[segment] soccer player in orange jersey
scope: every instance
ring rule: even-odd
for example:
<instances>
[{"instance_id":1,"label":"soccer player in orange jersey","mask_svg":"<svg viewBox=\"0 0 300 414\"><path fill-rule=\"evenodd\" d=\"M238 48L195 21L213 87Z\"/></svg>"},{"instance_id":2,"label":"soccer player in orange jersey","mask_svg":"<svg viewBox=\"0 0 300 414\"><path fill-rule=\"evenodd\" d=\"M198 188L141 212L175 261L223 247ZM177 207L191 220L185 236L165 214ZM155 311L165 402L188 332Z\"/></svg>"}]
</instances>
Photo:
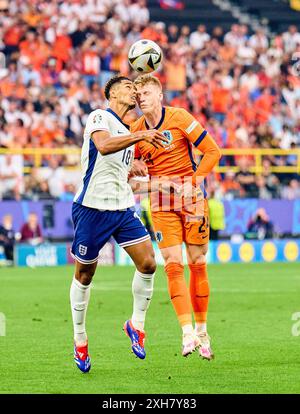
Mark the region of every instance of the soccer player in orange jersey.
<instances>
[{"instance_id":1,"label":"soccer player in orange jersey","mask_svg":"<svg viewBox=\"0 0 300 414\"><path fill-rule=\"evenodd\" d=\"M204 180L218 162L221 156L219 148L211 136L192 115L182 108L162 107L163 94L161 85L158 79L150 75L144 75L137 78L134 83L137 89L137 101L143 115L130 126L132 132L154 128L162 132L168 139L168 144L163 148L155 148L146 142L139 142L136 146L136 158L142 159L146 163L151 185L163 178L163 183L168 178L175 193L167 199L163 190L151 193L151 209L154 228L158 245L164 259L170 297L183 332L182 343L182 355L187 356L197 348L203 358L210 360L213 356L206 324L209 296L210 292L207 272L206 255L208 248L209 235L208 208L204 186ZM190 274L189 288L184 277L182 243L185 243ZM200 150L203 154L201 161L197 168L193 158L192 145ZM195 329L192 320L192 308L194 313Z\"/></svg>"}]
</instances>

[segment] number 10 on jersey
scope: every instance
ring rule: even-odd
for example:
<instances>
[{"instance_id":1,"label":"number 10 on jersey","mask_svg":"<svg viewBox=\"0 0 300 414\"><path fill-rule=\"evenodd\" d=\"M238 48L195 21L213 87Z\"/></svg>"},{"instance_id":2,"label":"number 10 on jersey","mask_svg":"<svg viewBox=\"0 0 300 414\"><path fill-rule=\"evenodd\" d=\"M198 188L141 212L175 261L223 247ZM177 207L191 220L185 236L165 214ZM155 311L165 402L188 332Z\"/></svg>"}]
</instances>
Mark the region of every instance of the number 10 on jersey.
<instances>
[{"instance_id":1,"label":"number 10 on jersey","mask_svg":"<svg viewBox=\"0 0 300 414\"><path fill-rule=\"evenodd\" d=\"M127 167L131 162L132 157L133 153L133 151L128 149L125 149L123 154L122 161Z\"/></svg>"}]
</instances>

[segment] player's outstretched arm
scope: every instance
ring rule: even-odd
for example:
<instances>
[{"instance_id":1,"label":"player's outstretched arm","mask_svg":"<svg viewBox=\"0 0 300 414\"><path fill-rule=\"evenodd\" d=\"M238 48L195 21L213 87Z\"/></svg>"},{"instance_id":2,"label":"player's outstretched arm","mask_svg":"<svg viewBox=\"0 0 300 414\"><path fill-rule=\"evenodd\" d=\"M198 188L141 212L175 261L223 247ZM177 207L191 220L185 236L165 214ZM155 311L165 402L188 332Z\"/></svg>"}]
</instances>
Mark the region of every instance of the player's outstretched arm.
<instances>
[{"instance_id":1,"label":"player's outstretched arm","mask_svg":"<svg viewBox=\"0 0 300 414\"><path fill-rule=\"evenodd\" d=\"M205 178L213 169L219 161L222 155L219 147L212 137L208 133L198 147L198 148L203 154L202 158L197 169L193 175L193 181L195 185L200 180Z\"/></svg>"},{"instance_id":2,"label":"player's outstretched arm","mask_svg":"<svg viewBox=\"0 0 300 414\"><path fill-rule=\"evenodd\" d=\"M102 130L96 131L92 133L92 139L97 149L102 155L106 155L117 152L126 148L140 141L146 141L152 144L156 148L163 147L164 143L168 143L168 141L164 135L159 131L154 129L154 130L141 131L133 133L127 135L117 136L111 136L109 132Z\"/></svg>"},{"instance_id":3,"label":"player's outstretched arm","mask_svg":"<svg viewBox=\"0 0 300 414\"><path fill-rule=\"evenodd\" d=\"M221 152L219 147L217 144L207 131L203 131L205 132L204 137L200 144L195 146L203 153L202 158L197 168L192 177L192 182L186 182L177 188L175 190L177 194L183 196L183 195L187 198L197 196L198 198L204 195L200 192L199 194L199 185L203 182L206 177L213 169L217 164L221 157ZM197 139L196 142L197 145Z\"/></svg>"}]
</instances>

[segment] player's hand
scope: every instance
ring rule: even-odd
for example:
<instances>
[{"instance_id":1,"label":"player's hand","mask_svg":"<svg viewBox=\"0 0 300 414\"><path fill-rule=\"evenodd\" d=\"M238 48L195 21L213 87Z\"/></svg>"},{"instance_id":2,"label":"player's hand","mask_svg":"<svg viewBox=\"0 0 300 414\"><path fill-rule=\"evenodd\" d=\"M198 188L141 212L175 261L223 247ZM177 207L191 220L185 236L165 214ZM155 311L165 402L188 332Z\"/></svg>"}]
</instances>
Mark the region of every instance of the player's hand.
<instances>
[{"instance_id":1,"label":"player's hand","mask_svg":"<svg viewBox=\"0 0 300 414\"><path fill-rule=\"evenodd\" d=\"M155 129L151 129L153 130L141 131L134 133L134 136L140 138L140 140L143 140L151 144L156 148L162 147L169 142L167 138L159 131Z\"/></svg>"},{"instance_id":2,"label":"player's hand","mask_svg":"<svg viewBox=\"0 0 300 414\"><path fill-rule=\"evenodd\" d=\"M132 167L129 174L130 174L130 177L137 176L142 176L144 177L148 175L148 168L145 162L144 161L135 159L133 162Z\"/></svg>"},{"instance_id":3,"label":"player's hand","mask_svg":"<svg viewBox=\"0 0 300 414\"><path fill-rule=\"evenodd\" d=\"M200 210L202 213L199 215L203 214L203 205L204 196L202 190L198 187L193 186L191 182L186 182L182 185L177 187L176 192L178 196L183 198L183 206L185 210L186 211L194 214L199 213Z\"/></svg>"},{"instance_id":4,"label":"player's hand","mask_svg":"<svg viewBox=\"0 0 300 414\"><path fill-rule=\"evenodd\" d=\"M193 186L190 182L185 182L185 183L181 185L176 188L176 194L181 197L183 197L187 199L195 197L197 194L197 188Z\"/></svg>"},{"instance_id":5,"label":"player's hand","mask_svg":"<svg viewBox=\"0 0 300 414\"><path fill-rule=\"evenodd\" d=\"M179 186L176 186L175 189L176 194L180 196L178 197L183 197L187 199L195 197L196 197L198 201L199 199L203 198L203 194L202 190L198 187L193 186L193 184L189 182L185 182L185 183Z\"/></svg>"}]
</instances>

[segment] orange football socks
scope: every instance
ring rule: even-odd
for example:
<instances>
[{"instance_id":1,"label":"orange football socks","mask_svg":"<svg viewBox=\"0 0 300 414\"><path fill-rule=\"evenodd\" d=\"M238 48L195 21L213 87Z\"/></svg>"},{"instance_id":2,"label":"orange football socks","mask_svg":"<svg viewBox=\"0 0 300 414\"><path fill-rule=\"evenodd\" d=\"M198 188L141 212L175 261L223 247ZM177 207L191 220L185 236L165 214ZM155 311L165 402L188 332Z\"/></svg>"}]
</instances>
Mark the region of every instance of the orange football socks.
<instances>
[{"instance_id":1,"label":"orange football socks","mask_svg":"<svg viewBox=\"0 0 300 414\"><path fill-rule=\"evenodd\" d=\"M190 298L187 286L184 275L184 266L178 263L170 263L165 266L165 271L167 275L168 281L168 288L170 297L178 319L181 326L190 325L192 324L191 305Z\"/></svg>"},{"instance_id":2,"label":"orange football socks","mask_svg":"<svg viewBox=\"0 0 300 414\"><path fill-rule=\"evenodd\" d=\"M208 306L210 289L208 280L207 267L206 263L201 264L189 264L190 274L190 295L193 308L194 312L194 316L196 324L206 324Z\"/></svg>"}]
</instances>

